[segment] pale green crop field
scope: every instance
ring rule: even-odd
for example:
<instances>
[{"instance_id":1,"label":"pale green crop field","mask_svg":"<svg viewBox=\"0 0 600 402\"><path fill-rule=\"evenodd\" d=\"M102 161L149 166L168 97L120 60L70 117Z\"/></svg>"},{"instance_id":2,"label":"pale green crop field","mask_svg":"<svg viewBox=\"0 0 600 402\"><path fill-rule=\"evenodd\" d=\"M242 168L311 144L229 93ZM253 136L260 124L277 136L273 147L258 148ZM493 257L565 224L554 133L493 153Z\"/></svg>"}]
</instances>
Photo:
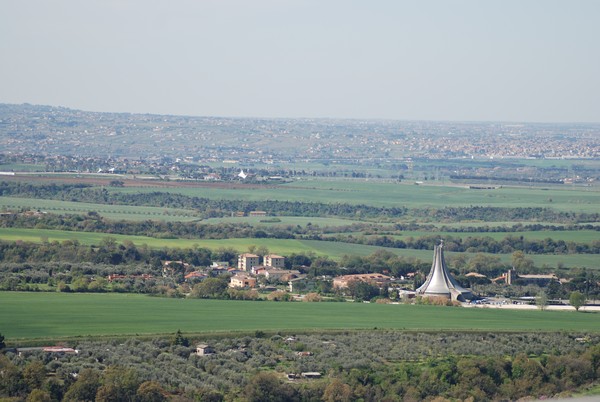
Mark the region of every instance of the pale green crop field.
<instances>
[{"instance_id":1,"label":"pale green crop field","mask_svg":"<svg viewBox=\"0 0 600 402\"><path fill-rule=\"evenodd\" d=\"M472 227L476 228L485 227L511 227L519 222L504 221L486 222L478 220L471 220L473 221L452 222L446 223L442 222L438 223L434 222L427 223L437 227L459 228ZM535 222L536 224L545 225L562 226L566 225L561 223L538 221L540 222ZM529 222L524 223L529 225Z\"/></svg>"},{"instance_id":2,"label":"pale green crop field","mask_svg":"<svg viewBox=\"0 0 600 402\"><path fill-rule=\"evenodd\" d=\"M591 213L598 212L600 203L600 191L593 189L579 189L556 187L549 189L521 187L506 187L490 190L475 190L461 186L439 185L418 185L403 183L361 180L340 180L303 180L274 187L254 188L171 188L163 191L213 199L226 199L256 201L269 200L308 202L362 204L380 207L407 207L411 208L428 207L462 206L519 207L545 207L562 211L586 212ZM134 193L156 191L156 189L127 187L110 189L110 191Z\"/></svg>"},{"instance_id":3,"label":"pale green crop field","mask_svg":"<svg viewBox=\"0 0 600 402\"><path fill-rule=\"evenodd\" d=\"M208 334L216 332L246 332L259 330L278 331L302 331L336 329L388 329L433 331L444 330L492 331L557 331L600 332L600 321L598 313L577 313L573 311L547 311L443 307L412 305L391 305L356 303L259 302L160 298L133 294L83 294L0 292L0 319L3 334L8 342L33 338L58 339L65 337L113 335L143 335L173 333L179 329L187 334Z\"/></svg>"},{"instance_id":4,"label":"pale green crop field","mask_svg":"<svg viewBox=\"0 0 600 402\"><path fill-rule=\"evenodd\" d=\"M43 172L45 169L45 165L26 164L18 163L12 163L10 164L0 164L0 171L11 172L9 171L16 172Z\"/></svg>"},{"instance_id":5,"label":"pale green crop field","mask_svg":"<svg viewBox=\"0 0 600 402\"><path fill-rule=\"evenodd\" d=\"M542 240L550 238L556 241L560 240L577 242L582 243L590 243L594 241L600 241L600 231L590 230L567 230L563 231L531 231L509 232L479 232L475 233L459 232L403 231L401 235L395 235L389 236L395 239L405 240L410 237L415 238L426 236L448 236L465 239L471 237L488 237L493 239L499 241L508 236L517 237L523 236L526 240Z\"/></svg>"},{"instance_id":6,"label":"pale green crop field","mask_svg":"<svg viewBox=\"0 0 600 402\"><path fill-rule=\"evenodd\" d=\"M591 169L600 169L600 161L596 159L519 159L518 164L530 166L534 166L546 168L551 167L559 167L566 168L571 167L574 165L584 166Z\"/></svg>"},{"instance_id":7,"label":"pale green crop field","mask_svg":"<svg viewBox=\"0 0 600 402\"><path fill-rule=\"evenodd\" d=\"M167 208L140 206L114 205L90 203L62 201L54 200L11 197L0 197L0 209L19 209L24 208L46 212L60 214L85 214L91 211L97 212L104 217L115 220L131 220L135 221L148 220L177 221L190 221L199 219L196 212L191 210Z\"/></svg>"},{"instance_id":8,"label":"pale green crop field","mask_svg":"<svg viewBox=\"0 0 600 402\"><path fill-rule=\"evenodd\" d=\"M383 247L340 242L288 239L243 238L225 239L159 239L143 236L133 236L87 232L79 232L41 229L0 228L0 240L9 241L15 241L19 240L37 243L44 241L61 241L77 239L83 245L99 245L105 237L111 237L120 243L126 240L131 241L138 246L145 245L152 248L190 248L201 247L213 250L230 247L240 252L247 251L250 246L264 246L271 252L284 255L296 253L314 253L318 256L327 256L335 260L339 260L345 255L367 256ZM532 259L536 266L555 268L561 265L567 268L578 267L585 267L593 269L600 269L600 259L594 254L536 255L528 254L527 257ZM430 250L420 250L389 248L384 249L397 255L409 258L416 258L426 262L430 262L434 253ZM512 258L511 254L485 254L492 256L498 256L503 263L509 264ZM474 253L458 253L446 252L447 257L457 254L464 254L470 257Z\"/></svg>"},{"instance_id":9,"label":"pale green crop field","mask_svg":"<svg viewBox=\"0 0 600 402\"><path fill-rule=\"evenodd\" d=\"M245 217L237 217L215 218L206 219L202 220L202 223L212 224L227 223L242 223L254 226L299 226L303 227L310 223L311 225L323 227L334 227L351 225L355 223L360 223L360 221L340 218L305 217L285 216L249 217L251 216L247 216ZM273 219L278 219L279 222L268 221Z\"/></svg>"},{"instance_id":10,"label":"pale green crop field","mask_svg":"<svg viewBox=\"0 0 600 402\"><path fill-rule=\"evenodd\" d=\"M9 241L27 241L37 243L44 241L56 241L75 240L84 245L100 245L103 239L110 237L121 243L126 240L133 242L137 246L146 245L151 248L193 248L200 247L215 250L222 248L233 248L243 253L251 246L263 246L268 248L271 252L288 255L294 253L308 253L312 252L319 256L328 256L333 259L339 259L344 255L368 255L380 248L374 246L347 244L349 243L288 239L240 238L228 239L160 239L143 236L134 236L88 232L79 232L55 230L11 228L0 228L0 240ZM409 253L413 250L405 250Z\"/></svg>"}]
</instances>

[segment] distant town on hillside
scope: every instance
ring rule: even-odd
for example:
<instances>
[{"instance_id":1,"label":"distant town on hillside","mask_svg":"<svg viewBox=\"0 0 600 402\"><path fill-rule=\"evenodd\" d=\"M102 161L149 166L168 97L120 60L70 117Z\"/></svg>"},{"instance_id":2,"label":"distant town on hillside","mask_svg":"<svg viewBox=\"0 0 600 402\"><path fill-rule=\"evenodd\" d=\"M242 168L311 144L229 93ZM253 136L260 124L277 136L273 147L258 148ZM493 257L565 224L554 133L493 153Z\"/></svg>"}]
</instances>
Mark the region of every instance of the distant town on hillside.
<instances>
[{"instance_id":1,"label":"distant town on hillside","mask_svg":"<svg viewBox=\"0 0 600 402\"><path fill-rule=\"evenodd\" d=\"M45 155L72 155L138 158L159 157L188 158L192 160L217 160L232 159L238 161L272 163L293 160L326 160L332 162L386 161L408 157L485 159L500 158L600 158L600 124L553 124L531 123L398 121L375 120L281 119L209 117L90 112L50 106L0 104L0 147L15 153L35 153Z\"/></svg>"},{"instance_id":2,"label":"distant town on hillside","mask_svg":"<svg viewBox=\"0 0 600 402\"><path fill-rule=\"evenodd\" d=\"M175 116L141 114L85 112L61 107L0 104L0 169L7 174L24 164L36 171L128 175L150 175L163 179L223 181L251 181L285 180L307 176L426 181L431 180L489 184L493 183L560 184L591 186L600 182L600 170L597 163L600 157L600 124L562 124L471 122L375 121L320 119L271 119Z\"/></svg>"}]
</instances>

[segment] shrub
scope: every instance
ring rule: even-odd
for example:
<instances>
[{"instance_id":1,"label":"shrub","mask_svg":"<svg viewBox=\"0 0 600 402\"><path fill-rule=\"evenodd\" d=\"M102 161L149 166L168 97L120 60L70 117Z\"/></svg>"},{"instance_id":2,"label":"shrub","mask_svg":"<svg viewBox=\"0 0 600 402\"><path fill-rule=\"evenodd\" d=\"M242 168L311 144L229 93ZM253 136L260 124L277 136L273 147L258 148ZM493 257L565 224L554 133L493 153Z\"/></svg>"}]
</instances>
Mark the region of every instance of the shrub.
<instances>
[{"instance_id":1,"label":"shrub","mask_svg":"<svg viewBox=\"0 0 600 402\"><path fill-rule=\"evenodd\" d=\"M387 298L376 298L375 301L376 304L390 304L392 302L391 299Z\"/></svg>"},{"instance_id":2,"label":"shrub","mask_svg":"<svg viewBox=\"0 0 600 402\"><path fill-rule=\"evenodd\" d=\"M317 293L312 292L305 295L305 296L303 299L303 301L308 302L319 302L322 300L321 296Z\"/></svg>"},{"instance_id":3,"label":"shrub","mask_svg":"<svg viewBox=\"0 0 600 402\"><path fill-rule=\"evenodd\" d=\"M274 291L267 296L268 300L275 301L289 301L291 300L291 296L288 292L284 291Z\"/></svg>"}]
</instances>

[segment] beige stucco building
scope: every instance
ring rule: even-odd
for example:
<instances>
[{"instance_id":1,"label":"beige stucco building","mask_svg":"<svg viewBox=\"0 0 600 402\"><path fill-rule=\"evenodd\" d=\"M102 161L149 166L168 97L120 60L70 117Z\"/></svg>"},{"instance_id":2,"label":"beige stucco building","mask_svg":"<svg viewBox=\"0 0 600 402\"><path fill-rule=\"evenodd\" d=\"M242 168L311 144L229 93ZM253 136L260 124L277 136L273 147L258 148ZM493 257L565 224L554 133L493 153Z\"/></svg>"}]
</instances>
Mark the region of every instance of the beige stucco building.
<instances>
[{"instance_id":1,"label":"beige stucco building","mask_svg":"<svg viewBox=\"0 0 600 402\"><path fill-rule=\"evenodd\" d=\"M268 267L279 268L284 268L285 264L285 258L281 256L273 254L268 254L270 255L265 255L264 258L263 265Z\"/></svg>"},{"instance_id":2,"label":"beige stucco building","mask_svg":"<svg viewBox=\"0 0 600 402\"><path fill-rule=\"evenodd\" d=\"M229 286L233 288L255 288L257 282L256 278L243 274L238 274L231 277Z\"/></svg>"},{"instance_id":3,"label":"beige stucco building","mask_svg":"<svg viewBox=\"0 0 600 402\"><path fill-rule=\"evenodd\" d=\"M241 270L246 271L250 271L253 266L258 266L260 257L258 255L247 253L238 256L238 269Z\"/></svg>"}]
</instances>

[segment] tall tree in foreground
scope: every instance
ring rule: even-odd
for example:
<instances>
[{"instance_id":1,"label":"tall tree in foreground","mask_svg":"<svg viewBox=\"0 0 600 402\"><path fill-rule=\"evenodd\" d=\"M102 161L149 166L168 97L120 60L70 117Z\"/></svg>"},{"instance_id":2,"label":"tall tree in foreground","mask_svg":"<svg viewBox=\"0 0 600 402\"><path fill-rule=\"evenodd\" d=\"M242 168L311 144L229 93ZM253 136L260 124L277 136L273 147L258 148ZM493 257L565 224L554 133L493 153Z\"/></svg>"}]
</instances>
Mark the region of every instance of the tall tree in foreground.
<instances>
[{"instance_id":1,"label":"tall tree in foreground","mask_svg":"<svg viewBox=\"0 0 600 402\"><path fill-rule=\"evenodd\" d=\"M137 398L139 402L162 402L167 400L164 389L158 383L154 381L148 381L141 383L137 391Z\"/></svg>"},{"instance_id":2,"label":"tall tree in foreground","mask_svg":"<svg viewBox=\"0 0 600 402\"><path fill-rule=\"evenodd\" d=\"M281 382L277 375L271 372L260 372L252 377L244 389L243 394L249 402L292 402L299 399L294 389L289 384Z\"/></svg>"},{"instance_id":3,"label":"tall tree in foreground","mask_svg":"<svg viewBox=\"0 0 600 402\"><path fill-rule=\"evenodd\" d=\"M188 347L190 343L188 338L184 337L180 329L178 329L172 341L172 345Z\"/></svg>"},{"instance_id":4,"label":"tall tree in foreground","mask_svg":"<svg viewBox=\"0 0 600 402\"><path fill-rule=\"evenodd\" d=\"M572 306L578 311L585 304L586 300L586 298L584 294L578 291L575 291L570 294L569 301L571 305Z\"/></svg>"},{"instance_id":5,"label":"tall tree in foreground","mask_svg":"<svg viewBox=\"0 0 600 402\"><path fill-rule=\"evenodd\" d=\"M542 290L537 294L536 299L536 304L538 308L543 312L546 308L548 304L548 297L545 291Z\"/></svg>"},{"instance_id":6,"label":"tall tree in foreground","mask_svg":"<svg viewBox=\"0 0 600 402\"><path fill-rule=\"evenodd\" d=\"M100 377L97 371L89 369L84 369L79 374L76 381L68 390L64 396L64 401L94 401L96 398L96 394L100 384Z\"/></svg>"}]
</instances>

